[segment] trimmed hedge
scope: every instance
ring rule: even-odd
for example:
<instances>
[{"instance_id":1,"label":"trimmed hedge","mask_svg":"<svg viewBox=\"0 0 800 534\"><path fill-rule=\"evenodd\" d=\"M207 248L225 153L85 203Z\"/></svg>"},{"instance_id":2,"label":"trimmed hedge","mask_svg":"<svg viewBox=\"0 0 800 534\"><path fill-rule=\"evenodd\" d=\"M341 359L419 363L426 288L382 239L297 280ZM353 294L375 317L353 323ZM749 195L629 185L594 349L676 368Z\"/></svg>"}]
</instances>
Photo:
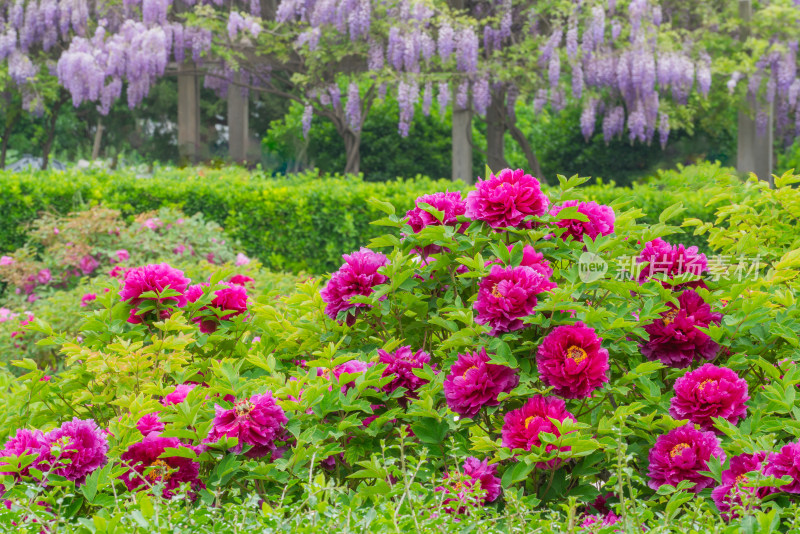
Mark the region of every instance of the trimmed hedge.
<instances>
[{"instance_id":1,"label":"trimmed hedge","mask_svg":"<svg viewBox=\"0 0 800 534\"><path fill-rule=\"evenodd\" d=\"M320 273L334 270L341 265L341 254L353 251L385 230L369 224L383 213L369 204L370 197L385 199L402 212L413 206L414 199L425 193L466 188L464 184L422 177L385 183L365 182L359 178L311 173L274 178L237 168L216 169L157 169L154 177L138 176L133 171L78 170L39 172L20 174L0 172L0 214L0 251L12 251L25 244L27 225L43 211L65 213L100 203L120 210L127 216L164 207L175 207L190 215L199 212L223 226L231 237L239 241L247 253L257 257L271 270ZM684 216L713 221L714 207L706 207L708 194L697 191L700 186L719 179L734 179L732 172L717 165L704 164L661 173L647 184L620 189L611 184L597 184L581 188L580 193L585 199L607 204L618 198L630 199L627 205L643 209L646 222L655 222L663 209L681 201L687 208ZM688 236L686 242L704 246L702 239Z\"/></svg>"}]
</instances>

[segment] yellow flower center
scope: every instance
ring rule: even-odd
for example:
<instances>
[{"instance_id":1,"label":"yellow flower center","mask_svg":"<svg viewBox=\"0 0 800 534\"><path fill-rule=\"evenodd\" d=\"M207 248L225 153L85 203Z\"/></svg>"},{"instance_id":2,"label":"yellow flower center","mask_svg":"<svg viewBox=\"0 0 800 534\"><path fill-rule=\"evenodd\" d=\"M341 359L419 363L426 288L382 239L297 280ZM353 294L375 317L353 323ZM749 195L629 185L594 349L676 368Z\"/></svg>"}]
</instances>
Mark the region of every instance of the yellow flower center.
<instances>
[{"instance_id":1,"label":"yellow flower center","mask_svg":"<svg viewBox=\"0 0 800 534\"><path fill-rule=\"evenodd\" d=\"M474 369L478 369L478 367L476 366L472 366L470 367L464 371L462 377L466 377L466 375L469 371Z\"/></svg>"},{"instance_id":2,"label":"yellow flower center","mask_svg":"<svg viewBox=\"0 0 800 534\"><path fill-rule=\"evenodd\" d=\"M500 293L497 288L497 284L495 284L492 288L491 293L494 297L498 298L502 298L505 297L501 294Z\"/></svg>"},{"instance_id":3,"label":"yellow flower center","mask_svg":"<svg viewBox=\"0 0 800 534\"><path fill-rule=\"evenodd\" d=\"M152 482L159 480L168 481L171 477L170 467L167 463L160 459L158 459L150 465L151 469L146 478Z\"/></svg>"},{"instance_id":4,"label":"yellow flower center","mask_svg":"<svg viewBox=\"0 0 800 534\"><path fill-rule=\"evenodd\" d=\"M740 474L742 475L738 475L735 480L735 485L737 485L737 486L747 481L747 476L744 474Z\"/></svg>"},{"instance_id":5,"label":"yellow flower center","mask_svg":"<svg viewBox=\"0 0 800 534\"><path fill-rule=\"evenodd\" d=\"M585 360L588 356L586 351L580 347L573 345L568 347L566 353L567 357L571 359L576 363L579 363Z\"/></svg>"},{"instance_id":6,"label":"yellow flower center","mask_svg":"<svg viewBox=\"0 0 800 534\"><path fill-rule=\"evenodd\" d=\"M234 404L234 409L237 416L242 416L247 414L253 409L253 404L248 400L243 400Z\"/></svg>"},{"instance_id":7,"label":"yellow flower center","mask_svg":"<svg viewBox=\"0 0 800 534\"><path fill-rule=\"evenodd\" d=\"M678 443L670 452L670 457L673 458L681 454L684 450L689 448L689 445L685 443Z\"/></svg>"},{"instance_id":8,"label":"yellow flower center","mask_svg":"<svg viewBox=\"0 0 800 534\"><path fill-rule=\"evenodd\" d=\"M701 391L710 383L716 383L716 380L710 379L708 379L703 381L696 386L697 389Z\"/></svg>"},{"instance_id":9,"label":"yellow flower center","mask_svg":"<svg viewBox=\"0 0 800 534\"><path fill-rule=\"evenodd\" d=\"M526 417L524 424L525 424L525 428L528 428L533 420L537 418L536 416L531 416L527 418Z\"/></svg>"},{"instance_id":10,"label":"yellow flower center","mask_svg":"<svg viewBox=\"0 0 800 534\"><path fill-rule=\"evenodd\" d=\"M669 325L673 323L675 319L678 314L678 309L672 309L667 313L663 319L663 321L665 325Z\"/></svg>"}]
</instances>

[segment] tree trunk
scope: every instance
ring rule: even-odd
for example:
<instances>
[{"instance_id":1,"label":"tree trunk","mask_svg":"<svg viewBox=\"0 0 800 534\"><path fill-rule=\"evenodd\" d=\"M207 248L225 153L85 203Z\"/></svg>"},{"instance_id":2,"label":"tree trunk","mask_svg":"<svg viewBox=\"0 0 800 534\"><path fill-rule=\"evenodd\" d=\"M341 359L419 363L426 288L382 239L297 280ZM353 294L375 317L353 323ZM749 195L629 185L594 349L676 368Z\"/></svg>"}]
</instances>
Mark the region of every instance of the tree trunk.
<instances>
[{"instance_id":1,"label":"tree trunk","mask_svg":"<svg viewBox=\"0 0 800 534\"><path fill-rule=\"evenodd\" d=\"M102 123L102 119L99 119L97 125L93 143L91 158L92 161L96 160L99 156L104 128Z\"/></svg>"},{"instance_id":2,"label":"tree trunk","mask_svg":"<svg viewBox=\"0 0 800 534\"><path fill-rule=\"evenodd\" d=\"M178 146L180 159L192 164L199 160L200 138L200 95L199 78L196 73L196 66L192 63L187 62L179 66L178 79Z\"/></svg>"},{"instance_id":3,"label":"tree trunk","mask_svg":"<svg viewBox=\"0 0 800 534\"><path fill-rule=\"evenodd\" d=\"M60 109L66 101L66 99L63 95L54 105L50 113L47 137L42 149L42 161L41 170L47 170L49 162L49 158L54 139L56 124Z\"/></svg>"},{"instance_id":4,"label":"tree trunk","mask_svg":"<svg viewBox=\"0 0 800 534\"><path fill-rule=\"evenodd\" d=\"M508 124L508 128L511 135L523 151L527 161L530 172L543 183L547 185L547 179L543 176L539 161L534 152L529 141L518 127L515 120L510 120Z\"/></svg>"},{"instance_id":5,"label":"tree trunk","mask_svg":"<svg viewBox=\"0 0 800 534\"><path fill-rule=\"evenodd\" d=\"M454 105L452 113L452 181L462 180L468 184L472 184L474 180L472 169L472 146L471 127L472 113L470 109L458 110Z\"/></svg>"},{"instance_id":6,"label":"tree trunk","mask_svg":"<svg viewBox=\"0 0 800 534\"><path fill-rule=\"evenodd\" d=\"M360 171L360 132L355 132L351 129L345 126L342 135L345 145L346 158L345 173L350 174L358 175Z\"/></svg>"},{"instance_id":7,"label":"tree trunk","mask_svg":"<svg viewBox=\"0 0 800 534\"><path fill-rule=\"evenodd\" d=\"M241 82L241 75L237 73L234 79L234 83L229 86L227 98L227 114L229 145L229 157L233 162L242 164L246 162L248 155L249 133L249 99L242 94L242 88L235 84Z\"/></svg>"},{"instance_id":8,"label":"tree trunk","mask_svg":"<svg viewBox=\"0 0 800 534\"><path fill-rule=\"evenodd\" d=\"M5 169L8 145L12 131L18 120L20 115L17 113L7 120L4 129L2 140L2 145L0 148L0 170Z\"/></svg>"},{"instance_id":9,"label":"tree trunk","mask_svg":"<svg viewBox=\"0 0 800 534\"><path fill-rule=\"evenodd\" d=\"M487 164L492 171L496 172L509 166L504 154L504 139L506 128L506 120L505 99L506 91L504 87L500 86L493 90L491 96L491 102L486 114L487 133L486 137L487 143Z\"/></svg>"}]
</instances>

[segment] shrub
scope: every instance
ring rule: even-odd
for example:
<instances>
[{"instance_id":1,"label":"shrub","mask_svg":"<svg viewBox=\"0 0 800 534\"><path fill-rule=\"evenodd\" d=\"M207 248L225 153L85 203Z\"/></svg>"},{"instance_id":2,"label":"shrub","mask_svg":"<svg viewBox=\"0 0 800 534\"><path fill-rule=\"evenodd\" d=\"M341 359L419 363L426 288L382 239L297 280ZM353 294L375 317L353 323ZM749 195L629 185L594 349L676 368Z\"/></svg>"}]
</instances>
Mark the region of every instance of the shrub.
<instances>
[{"instance_id":1,"label":"shrub","mask_svg":"<svg viewBox=\"0 0 800 534\"><path fill-rule=\"evenodd\" d=\"M491 228L499 209L513 210L518 198L536 191L498 186L492 196L506 199L454 221L422 204L433 218L415 232L390 202L373 202L387 215L376 223L392 230L350 256L331 280L311 279L277 302L269 295L248 300L246 313L230 314L232 308L217 299L230 272L220 271L189 289L143 285L133 301L112 290L82 321L79 337L59 334L41 322L34 326L64 355L63 371L47 379L30 359L13 362L25 374L11 381L0 405L7 422L1 432L19 437L6 446L2 481L16 521L34 513L49 521L125 518L126 492L135 492L142 514L155 518L154 503L173 495L180 514L206 516L214 505L234 512L260 501L263 520L291 525L299 514L332 525L328 510L340 507L377 526L446 525L502 527L524 521L572 532L577 525L614 524L626 531L682 526L700 531L723 530L725 520L794 528L792 496L800 482L792 465L800 432L796 424L798 289L797 176L785 175L774 192L748 181L743 198L738 184L722 181L709 187L739 204L718 208L719 220L704 228L719 254L763 250L764 265L750 278L737 275L737 264L682 260L699 254L656 240L679 241L681 204L667 207L654 225L641 224L639 208L612 204L615 213L566 205L581 180L575 177L546 192L551 203L564 209L527 217L508 228ZM108 430L107 463L89 473L84 485L52 475L69 440L49 449L37 439L77 416ZM689 406L685 382L692 382L701 429L670 414L675 383L710 359L735 383L736 398L727 398L711 372L693 374L681 382L682 407ZM757 228L766 232L739 246L741 232ZM646 248L672 258L668 269L659 266L661 255L642 256ZM216 320L213 333L198 327L207 317ZM141 321L130 321L134 306ZM142 475L133 485L131 470Z\"/></svg>"},{"instance_id":2,"label":"shrub","mask_svg":"<svg viewBox=\"0 0 800 534\"><path fill-rule=\"evenodd\" d=\"M21 174L0 173L0 183L5 193L0 200L0 209L5 215L0 221L0 251L10 251L25 245L28 225L44 211L63 215L89 205L101 205L119 211L127 219L143 212L169 207L178 209L189 215L202 213L206 220L215 222L225 228L229 236L239 241L248 255L259 258L271 270L320 273L331 271L339 265L341 255L357 248L380 233L380 229L370 224L381 212L368 201L376 197L388 201L400 212L410 209L418 195L445 190L466 190L463 184L421 178L382 183L368 183L356 178L331 175L320 177L311 172L273 179L237 168L218 169L158 169L155 177L138 177L132 172L111 172L100 170ZM703 164L660 173L647 184L618 189L613 182L586 186L570 191L571 198L593 200L605 204L624 200L642 210L644 222L655 223L663 209L678 202L683 202L687 217L713 221L713 208L705 206L712 196L702 188L720 177L735 179L732 171L715 164ZM704 238L688 237L687 243L706 247Z\"/></svg>"}]
</instances>

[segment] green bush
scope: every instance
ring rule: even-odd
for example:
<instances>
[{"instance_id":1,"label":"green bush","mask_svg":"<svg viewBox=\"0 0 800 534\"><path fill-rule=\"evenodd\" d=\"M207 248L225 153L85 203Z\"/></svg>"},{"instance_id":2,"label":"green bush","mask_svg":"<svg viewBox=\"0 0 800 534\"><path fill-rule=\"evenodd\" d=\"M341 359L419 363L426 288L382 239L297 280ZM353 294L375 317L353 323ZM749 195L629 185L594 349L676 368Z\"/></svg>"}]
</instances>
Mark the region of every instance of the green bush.
<instances>
[{"instance_id":1,"label":"green bush","mask_svg":"<svg viewBox=\"0 0 800 534\"><path fill-rule=\"evenodd\" d=\"M464 184L418 177L413 179L379 183L338 175L318 175L313 172L275 178L237 168L211 169L156 169L155 177L140 177L129 171L114 172L96 169L24 174L0 173L0 185L5 193L0 200L0 251L12 251L26 244L26 227L44 210L63 214L97 204L120 210L125 217L164 207L176 208L191 216L198 213L224 227L230 237L240 242L248 254L259 258L271 270L321 272L335 270L341 263L341 254L353 251L381 232L369 223L381 214L369 201L372 197L387 200L400 212L410 209L418 196L436 191L465 189ZM657 174L648 183L620 189L613 183L600 183L575 190L573 196L610 204L617 199L625 199L643 211L643 222L654 223L665 208L679 202L684 204L686 217L713 221L713 208L705 206L712 196L700 188L721 179L735 180L733 172L718 165L706 163ZM686 242L706 249L703 237L692 237Z\"/></svg>"}]
</instances>

